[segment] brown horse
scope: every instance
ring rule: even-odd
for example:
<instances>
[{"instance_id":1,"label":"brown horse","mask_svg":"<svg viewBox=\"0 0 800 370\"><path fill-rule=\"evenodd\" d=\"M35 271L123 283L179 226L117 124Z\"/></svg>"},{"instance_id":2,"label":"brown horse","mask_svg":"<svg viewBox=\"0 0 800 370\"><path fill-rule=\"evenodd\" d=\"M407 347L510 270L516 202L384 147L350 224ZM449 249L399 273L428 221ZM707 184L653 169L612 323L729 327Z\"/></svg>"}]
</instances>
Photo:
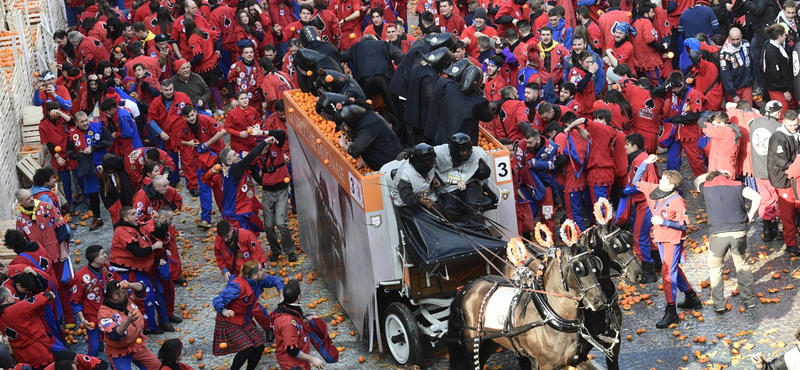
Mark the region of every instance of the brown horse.
<instances>
[{"instance_id":1,"label":"brown horse","mask_svg":"<svg viewBox=\"0 0 800 370\"><path fill-rule=\"evenodd\" d=\"M544 294L524 289L507 303L497 298L502 303L494 304L495 297L508 296L511 285L503 276L488 276L470 283L457 294L451 306L448 326L450 369L457 370L481 369L489 356L502 346L519 354L529 360L531 369L557 369L578 364L584 360L578 355L582 352L580 341L582 330L585 334L581 305L593 310L604 309L606 300L595 275L601 268L599 261L590 251L576 245L556 250L555 257L545 263L531 258L526 265L532 270L527 277L533 284L533 289L550 293Z\"/></svg>"}]
</instances>

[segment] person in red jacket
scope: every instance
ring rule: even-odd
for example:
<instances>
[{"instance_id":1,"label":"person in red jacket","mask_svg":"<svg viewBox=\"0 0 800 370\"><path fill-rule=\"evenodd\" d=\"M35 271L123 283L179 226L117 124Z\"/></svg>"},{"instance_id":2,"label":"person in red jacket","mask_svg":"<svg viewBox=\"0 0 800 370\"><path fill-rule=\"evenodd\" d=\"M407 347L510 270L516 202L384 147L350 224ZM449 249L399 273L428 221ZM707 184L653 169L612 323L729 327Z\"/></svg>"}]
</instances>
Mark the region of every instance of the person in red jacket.
<instances>
[{"instance_id":1,"label":"person in red jacket","mask_svg":"<svg viewBox=\"0 0 800 370\"><path fill-rule=\"evenodd\" d=\"M228 90L232 95L239 92L246 92L250 104L255 108L259 115L263 115L261 84L263 74L260 66L255 59L254 46L245 46L241 48L241 60L237 61L231 65L228 75L227 84ZM233 95L230 100L231 107L235 107L239 104Z\"/></svg>"},{"instance_id":2,"label":"person in red jacket","mask_svg":"<svg viewBox=\"0 0 800 370\"><path fill-rule=\"evenodd\" d=\"M442 32L452 33L457 38L463 33L466 28L466 23L462 17L454 12L455 8L453 0L442 0L439 4L439 8L440 10L439 15L436 19L436 23L440 28Z\"/></svg>"},{"instance_id":3,"label":"person in red jacket","mask_svg":"<svg viewBox=\"0 0 800 370\"><path fill-rule=\"evenodd\" d=\"M76 56L79 62L84 69L86 73L94 73L96 64L104 60L109 60L109 52L104 48L102 43L98 39L88 36L84 36L78 31L73 31L68 34L68 39L77 50Z\"/></svg>"},{"instance_id":4,"label":"person in red jacket","mask_svg":"<svg viewBox=\"0 0 800 370\"><path fill-rule=\"evenodd\" d=\"M158 352L158 358L162 365L159 370L194 370L193 368L182 361L184 354L184 346L181 340L176 338L165 340Z\"/></svg>"},{"instance_id":5,"label":"person in red jacket","mask_svg":"<svg viewBox=\"0 0 800 370\"><path fill-rule=\"evenodd\" d=\"M652 214L653 232L653 240L657 243L662 261L661 273L666 303L665 315L655 326L660 329L667 328L672 324L680 321L676 308L676 297L678 290L685 292L685 301L677 306L681 309L698 310L702 309L702 304L679 265L684 262L683 244L686 237L686 227L690 222L686 212L685 202L677 190L681 183L682 177L678 171L668 170L662 174L658 184L640 181L635 185L645 196ZM652 165L657 159L657 155L650 155L645 162Z\"/></svg>"},{"instance_id":6,"label":"person in red jacket","mask_svg":"<svg viewBox=\"0 0 800 370\"><path fill-rule=\"evenodd\" d=\"M166 331L175 331L168 321L164 291L153 269L155 251L165 247L161 241L151 242L150 234L153 230L153 226L146 223L140 223L136 210L132 207L124 206L120 211L120 220L115 224L111 247L110 261L113 269L119 273L121 277L140 282L148 287L138 302L143 303L147 322L147 332L153 334L162 334ZM103 318L102 314L97 314L101 321L101 326L105 327L102 322ZM106 299L110 293L107 287ZM159 318L158 322L156 315L158 311ZM106 349L108 353L109 348L107 343ZM109 338L105 338L108 344Z\"/></svg>"},{"instance_id":7,"label":"person in red jacket","mask_svg":"<svg viewBox=\"0 0 800 370\"><path fill-rule=\"evenodd\" d=\"M170 35L170 39L173 40L172 47L178 57L183 59L190 58L191 53L190 46L187 39L192 35L186 31L184 25L184 20L193 20L197 28L204 29L211 29L211 25L206 19L198 10L197 4L192 0L186 0L184 3L184 14L174 19Z\"/></svg>"},{"instance_id":8,"label":"person in red jacket","mask_svg":"<svg viewBox=\"0 0 800 370\"><path fill-rule=\"evenodd\" d=\"M591 108L594 104L596 100L595 95L595 86L592 80L593 76L599 70L599 65L593 61L593 56L589 51L583 50L577 57L576 63L569 73L569 81L575 85L577 92L574 99L577 103L579 114L586 118L591 115Z\"/></svg>"},{"instance_id":9,"label":"person in red jacket","mask_svg":"<svg viewBox=\"0 0 800 370\"><path fill-rule=\"evenodd\" d=\"M547 26L542 28L540 33L541 41L537 44L529 49L527 57L535 63L530 63L535 66L541 78L541 86L545 85L551 80L556 87L562 82L564 74L565 59L571 54L564 46L553 40L553 31L551 27Z\"/></svg>"},{"instance_id":10,"label":"person in red jacket","mask_svg":"<svg viewBox=\"0 0 800 370\"><path fill-rule=\"evenodd\" d=\"M60 278L55 275L52 261L46 251L42 248L40 244L34 241L28 241L24 235L20 231L13 229L6 230L3 241L6 247L14 251L18 255L11 260L10 265L25 265L36 268L47 274L48 280L58 282Z\"/></svg>"},{"instance_id":11,"label":"person in red jacket","mask_svg":"<svg viewBox=\"0 0 800 370\"><path fill-rule=\"evenodd\" d=\"M211 92L212 100L215 102L216 108L215 114L219 115L224 114L224 108L222 98L219 90L217 86L217 81L220 69L218 64L219 56L219 51L216 50L215 45L219 40L219 33L207 28L199 27L191 18L184 21L185 32L189 35L188 40L190 50L189 55L183 56L188 60L192 67L192 72L198 73L206 83Z\"/></svg>"},{"instance_id":12,"label":"person in red jacket","mask_svg":"<svg viewBox=\"0 0 800 370\"><path fill-rule=\"evenodd\" d=\"M504 64L504 59L500 56L495 56L486 60L486 73L484 79L484 95L488 101L497 101L501 99L500 90L508 84L500 72Z\"/></svg>"},{"instance_id":13,"label":"person in red jacket","mask_svg":"<svg viewBox=\"0 0 800 370\"><path fill-rule=\"evenodd\" d=\"M100 349L101 329L95 324L99 323L97 315L105 293L105 285L112 280L120 280L119 275L111 269L106 251L99 245L92 245L86 248L85 256L88 263L76 273L71 283L71 307L78 321L86 327L88 339L88 355L96 357Z\"/></svg>"},{"instance_id":14,"label":"person in red jacket","mask_svg":"<svg viewBox=\"0 0 800 370\"><path fill-rule=\"evenodd\" d=\"M72 171L77 168L77 161L67 158L67 134L68 130L67 123L71 118L68 114L62 111L58 103L53 100L45 104L48 113L45 117L39 124L39 130L40 140L43 146L46 146L51 158L51 165L57 171L60 178L69 210L73 209L72 184Z\"/></svg>"},{"instance_id":15,"label":"person in red jacket","mask_svg":"<svg viewBox=\"0 0 800 370\"><path fill-rule=\"evenodd\" d=\"M644 137L645 141L643 149L650 154L655 154L658 147L658 134L661 127L659 120L661 111L658 108L657 104L663 104L663 100L654 98L648 88L650 84L644 85L634 78L630 66L620 65L613 69L614 74L622 77L617 83L617 85L624 98L629 101L632 108L633 118L631 123L632 131L640 133Z\"/></svg>"},{"instance_id":16,"label":"person in red jacket","mask_svg":"<svg viewBox=\"0 0 800 370\"><path fill-rule=\"evenodd\" d=\"M61 350L54 355L54 362L47 366L44 370L104 370L108 369L109 365L107 362L100 359L95 356L85 355L78 355L74 352L69 350Z\"/></svg>"},{"instance_id":17,"label":"person in red jacket","mask_svg":"<svg viewBox=\"0 0 800 370\"><path fill-rule=\"evenodd\" d=\"M236 272L240 271L244 263L253 259L263 265L267 263L266 256L262 247L256 235L248 230L239 228L232 226L227 220L222 220L217 223L217 234L215 238L214 249L217 264L220 269L225 281L229 281L232 276L236 277Z\"/></svg>"},{"instance_id":18,"label":"person in red jacket","mask_svg":"<svg viewBox=\"0 0 800 370\"><path fill-rule=\"evenodd\" d=\"M619 8L620 6L621 0L608 0L608 9L600 15L597 21L599 28L603 34L602 38L603 44L601 50L612 49L614 42L614 25L622 22L629 23L631 22L630 12L624 11ZM677 18L674 23L677 24Z\"/></svg>"},{"instance_id":19,"label":"person in red jacket","mask_svg":"<svg viewBox=\"0 0 800 370\"><path fill-rule=\"evenodd\" d=\"M136 99L143 106L149 106L156 97L160 96L160 84L154 75L151 74L142 63L137 63L133 68L136 78L133 82L133 87L129 90L132 98Z\"/></svg>"},{"instance_id":20,"label":"person in red jacket","mask_svg":"<svg viewBox=\"0 0 800 370\"><path fill-rule=\"evenodd\" d=\"M182 145L182 157L192 159L187 162L194 163L194 167L184 167L184 173L191 171L196 171L195 175L199 181L199 196L201 204L201 218L196 223L199 227L207 229L212 227L211 222L212 198L212 189L204 182L203 177L208 170L214 165L219 154L225 148L225 144L221 139L225 136L226 132L219 122L208 116L198 114L192 105L186 105L182 111L183 123L179 130L180 133L178 137Z\"/></svg>"},{"instance_id":21,"label":"person in red jacket","mask_svg":"<svg viewBox=\"0 0 800 370\"><path fill-rule=\"evenodd\" d=\"M605 63L611 67L615 67L620 64L634 65L634 49L628 35L630 34L636 37L636 29L626 22L622 22L614 24L613 33L613 43L611 47L606 49L603 55Z\"/></svg>"},{"instance_id":22,"label":"person in red jacket","mask_svg":"<svg viewBox=\"0 0 800 370\"><path fill-rule=\"evenodd\" d=\"M212 0L208 3L211 7L211 13L207 19L213 30L219 33L221 38L220 57L220 62L228 71L232 62L233 56L238 50L236 32L237 21L235 8L228 6L224 1L216 0Z\"/></svg>"},{"instance_id":23,"label":"person in red jacket","mask_svg":"<svg viewBox=\"0 0 800 370\"><path fill-rule=\"evenodd\" d=\"M655 11L656 6L650 2L641 2L637 7L637 13L640 15L634 19L632 25L635 30L637 36L632 38L633 49L635 50L634 59L634 66L629 66L635 69L639 76L647 77L653 86L657 86L663 82L663 65L662 54L668 53L668 44L660 42L664 35L659 35L658 28L654 25Z\"/></svg>"},{"instance_id":24,"label":"person in red jacket","mask_svg":"<svg viewBox=\"0 0 800 370\"><path fill-rule=\"evenodd\" d=\"M493 122L493 136L498 139L503 138L507 138L513 142L524 140L524 133L532 127L527 118L527 108L524 102L519 100L517 89L513 86L505 86L500 91L500 95L501 99L497 102L497 107L496 116Z\"/></svg>"},{"instance_id":25,"label":"person in red jacket","mask_svg":"<svg viewBox=\"0 0 800 370\"><path fill-rule=\"evenodd\" d=\"M154 251L154 262L153 266L155 275L161 286L164 292L164 297L166 301L166 312L169 322L179 324L183 321L181 318L174 315L175 307L175 281L182 278L182 268L181 259L177 245L177 240L178 232L172 225L174 217L174 211L168 207L161 207L157 213L147 224L154 229L150 234L153 241L160 241L165 247Z\"/></svg>"},{"instance_id":26,"label":"person in red jacket","mask_svg":"<svg viewBox=\"0 0 800 370\"><path fill-rule=\"evenodd\" d=\"M575 98L577 93L577 88L575 84L569 81L562 84L558 91L559 97L557 104L566 107L580 116L582 112L582 110L578 102Z\"/></svg>"},{"instance_id":27,"label":"person in red jacket","mask_svg":"<svg viewBox=\"0 0 800 370\"><path fill-rule=\"evenodd\" d=\"M360 25L361 14L361 2L356 0L335 0L331 2L333 6L337 16L343 37L340 40L339 50L346 50L361 38L362 33ZM392 22L386 25L389 26L394 24Z\"/></svg>"},{"instance_id":28,"label":"person in red jacket","mask_svg":"<svg viewBox=\"0 0 800 370\"><path fill-rule=\"evenodd\" d=\"M665 140L668 151L667 164L667 170L679 170L681 163L681 151L684 152L694 175L698 176L706 172L705 166L701 157L697 144L701 135L697 122L703 111L703 93L685 83L682 73L677 70L670 74L665 85L667 101L664 107L664 115L670 125L664 124L664 137L669 137Z\"/></svg>"},{"instance_id":29,"label":"person in red jacket","mask_svg":"<svg viewBox=\"0 0 800 370\"><path fill-rule=\"evenodd\" d=\"M718 58L717 54L710 54L706 51L690 51L689 54L692 61L692 66L690 70L690 75L694 77L694 88L703 95L703 109L707 111L717 111L722 109L723 87L719 74L719 68L715 63L705 59L704 54L709 55L714 58Z\"/></svg>"},{"instance_id":30,"label":"person in red jacket","mask_svg":"<svg viewBox=\"0 0 800 370\"><path fill-rule=\"evenodd\" d=\"M591 202L591 204L595 204L599 198L604 198L609 199L611 186L615 180L615 171L613 155L614 143L618 133L611 126L583 118L579 118L565 128L564 132L569 133L573 128L577 128L580 135L587 140L591 140L591 143L586 161L587 180Z\"/></svg>"},{"instance_id":31,"label":"person in red jacket","mask_svg":"<svg viewBox=\"0 0 800 370\"><path fill-rule=\"evenodd\" d=\"M587 171L585 170L587 158L589 154L589 146L588 141L579 135L577 131L561 132L556 134L553 140L558 146L559 150L559 155L567 155L569 160L556 172L556 179L564 188L564 207L567 217L575 221L578 226L581 230L585 230L590 223L584 221L583 207L585 196L585 189L587 184L586 177ZM562 117L561 122L568 126L578 118L574 112L566 112Z\"/></svg>"},{"instance_id":32,"label":"person in red jacket","mask_svg":"<svg viewBox=\"0 0 800 370\"><path fill-rule=\"evenodd\" d=\"M281 302L273 315L274 319L276 338L276 358L281 370L289 370L293 369L310 370L312 366L319 369L323 368L325 363L321 358L309 355L311 344L304 327L308 324L300 304L301 295L300 284L297 280L290 280L283 288L283 302ZM298 322L305 322L305 326Z\"/></svg>"},{"instance_id":33,"label":"person in red jacket","mask_svg":"<svg viewBox=\"0 0 800 370\"><path fill-rule=\"evenodd\" d=\"M168 181L164 175L157 175L152 179L152 183L143 185L141 189L134 195L132 202L134 207L141 222L145 222L152 218L161 207L171 207L173 210L182 208L182 197L173 187L169 186Z\"/></svg>"},{"instance_id":34,"label":"person in red jacket","mask_svg":"<svg viewBox=\"0 0 800 370\"><path fill-rule=\"evenodd\" d=\"M289 75L279 70L275 69L273 62L267 58L262 58L259 62L263 76L261 80L261 91L263 95L264 102L266 109L270 114L267 119L272 116L275 110L275 106L276 102L283 99L283 92L295 89L297 85Z\"/></svg>"},{"instance_id":35,"label":"person in red jacket","mask_svg":"<svg viewBox=\"0 0 800 370\"><path fill-rule=\"evenodd\" d=\"M279 291L279 301L283 301L284 284L280 278L266 274L266 270L256 261L249 261L242 266L239 276L228 281L226 286L213 301L213 307L217 313L215 321L213 355L219 356L236 353L230 368L232 370L238 370L247 362L247 369L252 370L256 369L263 353L264 345L269 341L275 340L271 322L263 306L258 303L264 289L274 287ZM263 331L257 329L252 319L257 320L264 330L268 330L267 336ZM226 348L219 345L226 342Z\"/></svg>"},{"instance_id":36,"label":"person in red jacket","mask_svg":"<svg viewBox=\"0 0 800 370\"><path fill-rule=\"evenodd\" d=\"M371 21L364 30L362 34L370 34L376 36L379 40L386 41L387 39L386 30L388 23L384 20L383 15L383 8L371 8L368 13Z\"/></svg>"},{"instance_id":37,"label":"person in red jacket","mask_svg":"<svg viewBox=\"0 0 800 370\"><path fill-rule=\"evenodd\" d=\"M247 91L238 91L235 96L238 102L237 106L230 110L226 116L225 125L225 129L230 136L230 145L232 150L243 157L256 146L256 137L247 132L254 126L261 128L263 123L261 114L260 116L257 110L249 105L250 101Z\"/></svg>"},{"instance_id":38,"label":"person in red jacket","mask_svg":"<svg viewBox=\"0 0 800 370\"><path fill-rule=\"evenodd\" d=\"M103 303L98 312L98 327L103 330L106 356L112 363L113 368L117 370L130 370L135 361L148 369L159 369L161 365L157 358L146 346L147 337L143 333L146 327L144 318L129 293L129 287L139 299L146 294L144 285L140 282L133 282L112 280L107 283Z\"/></svg>"},{"instance_id":39,"label":"person in red jacket","mask_svg":"<svg viewBox=\"0 0 800 370\"><path fill-rule=\"evenodd\" d=\"M56 299L55 294L49 291L40 293L28 299L17 302L9 289L5 287L0 287L0 330L6 337L17 361L21 363L30 364L33 369L42 369L53 361L53 354L65 348L50 333L42 320L37 319L44 307Z\"/></svg>"},{"instance_id":40,"label":"person in red jacket","mask_svg":"<svg viewBox=\"0 0 800 370\"><path fill-rule=\"evenodd\" d=\"M157 163L159 168L159 174L163 174L167 176L173 171L177 171L174 161L170 158L168 153L158 148L150 147L148 148L140 148L133 151L125 158L125 169L131 180L134 191L138 191L143 185L143 170L147 161L152 161Z\"/></svg>"},{"instance_id":41,"label":"person in red jacket","mask_svg":"<svg viewBox=\"0 0 800 370\"><path fill-rule=\"evenodd\" d=\"M174 164L177 164L179 160L180 143L177 138L179 123L181 119L181 109L186 106L192 106L192 103L188 95L182 92L176 92L172 80L163 80L161 87L161 96L155 98L150 106L148 110L150 136L156 138L156 143L158 148L168 153ZM173 167L169 176L172 185L176 187L180 179L180 175L177 167ZM187 176L187 188L191 190L196 188Z\"/></svg>"},{"instance_id":42,"label":"person in red jacket","mask_svg":"<svg viewBox=\"0 0 800 370\"><path fill-rule=\"evenodd\" d=\"M647 162L648 154L644 149L644 137L639 133L634 133L626 136L625 143L628 165L627 182L625 188L621 191L620 198L628 197L628 205L631 209L634 241L633 248L634 253L643 264L643 283L657 282L657 278L653 272L661 270L660 257L656 254L658 250L651 237L652 223L652 215L645 195L635 185L640 181L651 183L657 182L659 178L658 169L656 165Z\"/></svg>"}]
</instances>

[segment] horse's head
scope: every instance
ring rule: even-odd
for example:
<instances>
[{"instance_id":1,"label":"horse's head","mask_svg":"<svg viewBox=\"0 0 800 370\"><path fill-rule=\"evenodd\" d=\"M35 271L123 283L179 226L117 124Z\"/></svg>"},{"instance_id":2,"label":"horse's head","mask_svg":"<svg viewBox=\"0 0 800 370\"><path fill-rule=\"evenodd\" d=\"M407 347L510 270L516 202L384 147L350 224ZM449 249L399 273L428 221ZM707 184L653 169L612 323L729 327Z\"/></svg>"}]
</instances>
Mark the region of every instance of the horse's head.
<instances>
[{"instance_id":1,"label":"horse's head","mask_svg":"<svg viewBox=\"0 0 800 370\"><path fill-rule=\"evenodd\" d=\"M593 229L595 236L589 238L589 243L596 254L600 257L607 268L612 268L620 272L629 283L636 284L641 283L643 276L643 268L639 260L633 252L633 238L630 232L624 231L614 224L606 224Z\"/></svg>"},{"instance_id":2,"label":"horse's head","mask_svg":"<svg viewBox=\"0 0 800 370\"><path fill-rule=\"evenodd\" d=\"M596 311L603 308L606 302L606 297L599 283L596 275L603 269L602 261L591 253L591 250L586 249L576 244L572 246L563 247L558 250L556 258L561 276L561 280L564 289L572 294L576 294L584 306L594 311Z\"/></svg>"}]
</instances>

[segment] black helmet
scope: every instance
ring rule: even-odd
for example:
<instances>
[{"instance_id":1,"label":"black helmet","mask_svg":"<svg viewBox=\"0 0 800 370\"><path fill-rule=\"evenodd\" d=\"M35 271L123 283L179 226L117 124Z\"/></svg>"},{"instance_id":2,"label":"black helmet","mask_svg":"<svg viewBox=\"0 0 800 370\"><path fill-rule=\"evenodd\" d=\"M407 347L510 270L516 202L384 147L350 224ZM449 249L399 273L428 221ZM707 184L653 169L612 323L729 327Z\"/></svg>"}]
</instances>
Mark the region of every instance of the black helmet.
<instances>
[{"instance_id":1,"label":"black helmet","mask_svg":"<svg viewBox=\"0 0 800 370\"><path fill-rule=\"evenodd\" d=\"M336 93L340 93L345 86L349 83L350 77L337 71L320 69L318 72L318 76L314 84L320 93L331 92Z\"/></svg>"},{"instance_id":2,"label":"black helmet","mask_svg":"<svg viewBox=\"0 0 800 370\"><path fill-rule=\"evenodd\" d=\"M480 68L476 66L468 66L462 75L459 83L459 87L463 92L471 94L475 94L479 92L482 84L483 78L483 74Z\"/></svg>"},{"instance_id":3,"label":"black helmet","mask_svg":"<svg viewBox=\"0 0 800 370\"><path fill-rule=\"evenodd\" d=\"M328 120L333 121L335 117L337 112L341 109L341 104L343 104L347 101L347 97L343 95L335 93L324 93L318 98L315 108L316 112L325 119Z\"/></svg>"},{"instance_id":4,"label":"black helmet","mask_svg":"<svg viewBox=\"0 0 800 370\"><path fill-rule=\"evenodd\" d=\"M295 65L300 73L305 73L308 71L316 71L317 64L324 60L327 56L326 55L310 49L300 49L295 53L293 62L294 61Z\"/></svg>"},{"instance_id":5,"label":"black helmet","mask_svg":"<svg viewBox=\"0 0 800 370\"><path fill-rule=\"evenodd\" d=\"M349 104L343 106L340 111L336 115L336 122L340 131L352 132L358 125L361 120L367 112L365 108L356 104Z\"/></svg>"},{"instance_id":6,"label":"black helmet","mask_svg":"<svg viewBox=\"0 0 800 370\"><path fill-rule=\"evenodd\" d=\"M451 49L455 47L456 43L456 39L452 33L435 33L424 36L425 40L432 46L432 49L436 49L441 47L445 47Z\"/></svg>"},{"instance_id":7,"label":"black helmet","mask_svg":"<svg viewBox=\"0 0 800 370\"><path fill-rule=\"evenodd\" d=\"M454 165L458 165L465 162L471 156L473 147L469 136L463 133L456 133L449 138L449 149L452 161Z\"/></svg>"},{"instance_id":8,"label":"black helmet","mask_svg":"<svg viewBox=\"0 0 800 370\"><path fill-rule=\"evenodd\" d=\"M523 5L528 1L526 0L514 0L514 3L518 5Z\"/></svg>"},{"instance_id":9,"label":"black helmet","mask_svg":"<svg viewBox=\"0 0 800 370\"><path fill-rule=\"evenodd\" d=\"M455 58L454 54L444 47L442 47L428 53L423 56L423 60L429 65L438 73L440 73L446 68L450 65Z\"/></svg>"},{"instance_id":10,"label":"black helmet","mask_svg":"<svg viewBox=\"0 0 800 370\"><path fill-rule=\"evenodd\" d=\"M463 58L453 63L450 67L445 69L444 73L447 77L452 79L456 81L460 81L461 77L466 69L466 68L470 66L474 66L467 58Z\"/></svg>"},{"instance_id":11,"label":"black helmet","mask_svg":"<svg viewBox=\"0 0 800 370\"><path fill-rule=\"evenodd\" d=\"M311 43L314 41L319 41L321 40L319 32L316 27L309 25L305 25L300 31L299 37L303 47L307 47Z\"/></svg>"},{"instance_id":12,"label":"black helmet","mask_svg":"<svg viewBox=\"0 0 800 370\"><path fill-rule=\"evenodd\" d=\"M409 163L417 172L424 175L428 173L435 165L436 154L433 147L424 143L419 143L411 151L409 157Z\"/></svg>"}]
</instances>

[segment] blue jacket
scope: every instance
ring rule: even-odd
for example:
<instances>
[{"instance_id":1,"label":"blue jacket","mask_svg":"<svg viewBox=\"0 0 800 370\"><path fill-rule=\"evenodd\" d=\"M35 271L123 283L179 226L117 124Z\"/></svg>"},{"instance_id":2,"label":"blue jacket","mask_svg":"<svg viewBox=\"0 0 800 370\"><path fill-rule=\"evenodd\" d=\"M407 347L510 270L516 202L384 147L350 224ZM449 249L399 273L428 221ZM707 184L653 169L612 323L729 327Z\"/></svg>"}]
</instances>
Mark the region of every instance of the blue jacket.
<instances>
[{"instance_id":1,"label":"blue jacket","mask_svg":"<svg viewBox=\"0 0 800 370\"><path fill-rule=\"evenodd\" d=\"M595 96L598 97L602 94L606 86L606 74L603 61L599 55L589 48L590 49L586 49L591 53L593 57L593 61L598 64L599 68L593 75L592 80L594 84L595 88ZM572 53L565 58L564 79L563 81L565 82L569 81L569 73L574 66L571 59L572 57Z\"/></svg>"},{"instance_id":2,"label":"blue jacket","mask_svg":"<svg viewBox=\"0 0 800 370\"><path fill-rule=\"evenodd\" d=\"M570 50L572 49L573 37L573 29L565 24L563 17L559 22L558 26L554 28L553 33L553 39L561 44Z\"/></svg>"},{"instance_id":3,"label":"blue jacket","mask_svg":"<svg viewBox=\"0 0 800 370\"><path fill-rule=\"evenodd\" d=\"M688 9L680 16L678 26L678 31L685 39L694 37L699 33L703 33L709 36L714 35L719 27L719 23L717 18L713 11L710 7L702 5L696 5Z\"/></svg>"},{"instance_id":4,"label":"blue jacket","mask_svg":"<svg viewBox=\"0 0 800 370\"><path fill-rule=\"evenodd\" d=\"M252 289L256 298L246 314L245 318L245 322L249 322L252 315L252 310L254 306L259 307L266 316L269 317L268 313L262 305L257 303L264 289L275 287L278 291L282 291L284 287L284 283L280 278L271 275L267 275L264 280L258 281L246 278L245 279ZM232 275L231 279L217 297L213 299L212 304L215 310L221 314L223 309L231 302L238 298L241 292L241 288Z\"/></svg>"},{"instance_id":5,"label":"blue jacket","mask_svg":"<svg viewBox=\"0 0 800 370\"><path fill-rule=\"evenodd\" d=\"M752 57L749 43L743 39L742 43L738 49L729 44L728 40L720 51L720 75L725 91L733 97L737 96L736 89L752 85L754 77L754 69L757 61Z\"/></svg>"}]
</instances>

